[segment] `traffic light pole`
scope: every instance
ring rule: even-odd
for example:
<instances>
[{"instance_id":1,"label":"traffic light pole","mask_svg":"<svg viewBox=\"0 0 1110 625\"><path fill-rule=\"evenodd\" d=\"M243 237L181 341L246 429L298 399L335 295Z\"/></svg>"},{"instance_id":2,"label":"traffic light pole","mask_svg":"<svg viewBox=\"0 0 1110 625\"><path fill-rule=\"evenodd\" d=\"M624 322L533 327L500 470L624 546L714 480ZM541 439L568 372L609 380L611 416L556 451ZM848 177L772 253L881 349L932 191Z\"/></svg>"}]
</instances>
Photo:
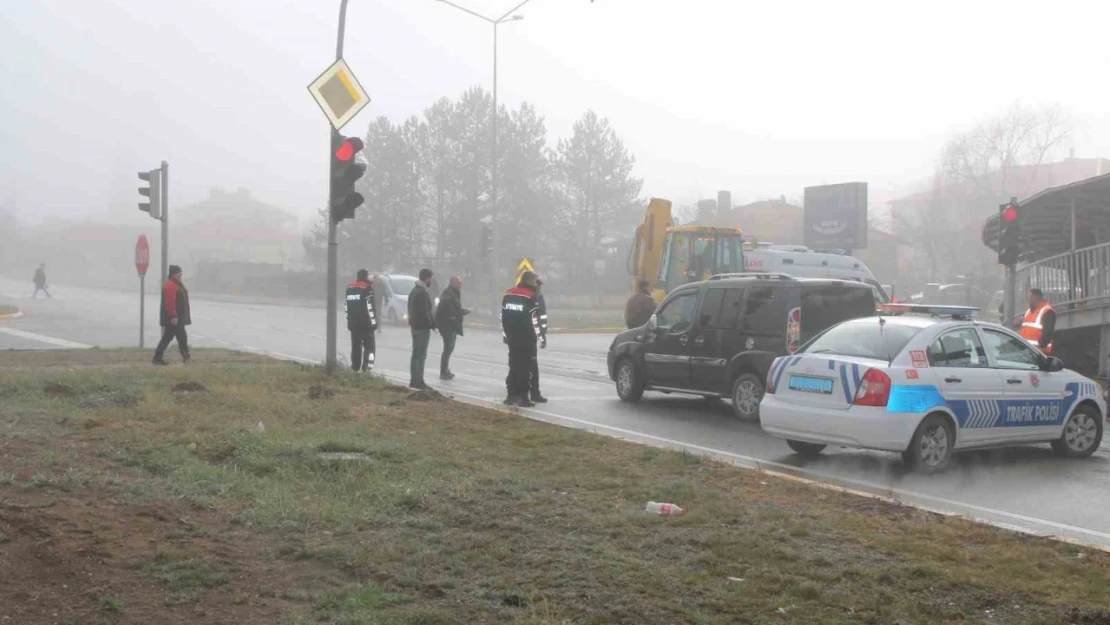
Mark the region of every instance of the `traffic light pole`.
<instances>
[{"instance_id":1,"label":"traffic light pole","mask_svg":"<svg viewBox=\"0 0 1110 625\"><path fill-rule=\"evenodd\" d=\"M160 189L161 197L161 273L160 280L163 281L168 278L169 240L169 218L168 195L168 163L165 161L161 161L161 185ZM159 286L163 283L159 281Z\"/></svg>"},{"instance_id":2,"label":"traffic light pole","mask_svg":"<svg viewBox=\"0 0 1110 625\"><path fill-rule=\"evenodd\" d=\"M329 158L329 182L328 207L327 290L327 307L325 371L330 374L335 371L337 364L336 352L337 346L337 283L338 279L337 224L332 209L334 174L331 170L331 162ZM343 53L347 0L340 0L336 53L336 60L341 60ZM329 137L329 154L339 133L331 126Z\"/></svg>"}]
</instances>

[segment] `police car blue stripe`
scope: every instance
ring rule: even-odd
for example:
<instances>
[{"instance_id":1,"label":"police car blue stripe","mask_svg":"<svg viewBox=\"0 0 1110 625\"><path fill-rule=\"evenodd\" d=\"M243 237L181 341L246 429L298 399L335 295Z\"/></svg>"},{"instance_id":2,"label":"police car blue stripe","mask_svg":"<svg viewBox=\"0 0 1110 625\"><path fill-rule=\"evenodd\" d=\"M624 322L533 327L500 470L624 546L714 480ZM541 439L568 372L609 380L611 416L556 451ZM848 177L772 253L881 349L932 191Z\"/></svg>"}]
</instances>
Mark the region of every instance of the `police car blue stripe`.
<instances>
[{"instance_id":1,"label":"police car blue stripe","mask_svg":"<svg viewBox=\"0 0 1110 625\"><path fill-rule=\"evenodd\" d=\"M852 394L849 388L847 373L847 368L845 365L841 365L840 370L840 375L845 399L848 404L852 404Z\"/></svg>"},{"instance_id":2,"label":"police car blue stripe","mask_svg":"<svg viewBox=\"0 0 1110 625\"><path fill-rule=\"evenodd\" d=\"M780 367L775 375L772 387L777 391L777 387L780 381L783 374L788 367L787 365L788 359L784 358Z\"/></svg>"},{"instance_id":3,"label":"police car blue stripe","mask_svg":"<svg viewBox=\"0 0 1110 625\"><path fill-rule=\"evenodd\" d=\"M828 364L828 369L830 370L834 370L835 368L835 361L829 359Z\"/></svg>"},{"instance_id":4,"label":"police car blue stripe","mask_svg":"<svg viewBox=\"0 0 1110 625\"><path fill-rule=\"evenodd\" d=\"M860 368L858 364L852 362L852 373L854 385L854 388L858 389L860 385L861 381Z\"/></svg>"}]
</instances>

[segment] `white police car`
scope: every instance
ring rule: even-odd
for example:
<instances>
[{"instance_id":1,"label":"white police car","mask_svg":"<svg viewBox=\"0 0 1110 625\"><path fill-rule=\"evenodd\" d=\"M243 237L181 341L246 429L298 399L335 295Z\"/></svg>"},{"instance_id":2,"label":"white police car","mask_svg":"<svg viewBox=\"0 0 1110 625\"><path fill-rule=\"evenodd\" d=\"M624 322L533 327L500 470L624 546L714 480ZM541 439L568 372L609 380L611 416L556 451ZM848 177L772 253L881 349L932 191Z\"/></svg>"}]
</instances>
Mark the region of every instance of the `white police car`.
<instances>
[{"instance_id":1,"label":"white police car","mask_svg":"<svg viewBox=\"0 0 1110 625\"><path fill-rule=\"evenodd\" d=\"M769 434L786 439L792 450L803 455L818 455L828 444L902 452L904 462L925 473L944 470L955 450L1049 441L1058 454L1074 458L1090 456L1101 444L1107 405L1095 381L1063 368L1062 360L1044 355L1003 326L970 320L974 307L891 304L880 306L886 312L926 313L934 316L881 316L844 321L817 336L794 355L777 358L769 371L766 393L760 406L762 428Z\"/></svg>"}]
</instances>

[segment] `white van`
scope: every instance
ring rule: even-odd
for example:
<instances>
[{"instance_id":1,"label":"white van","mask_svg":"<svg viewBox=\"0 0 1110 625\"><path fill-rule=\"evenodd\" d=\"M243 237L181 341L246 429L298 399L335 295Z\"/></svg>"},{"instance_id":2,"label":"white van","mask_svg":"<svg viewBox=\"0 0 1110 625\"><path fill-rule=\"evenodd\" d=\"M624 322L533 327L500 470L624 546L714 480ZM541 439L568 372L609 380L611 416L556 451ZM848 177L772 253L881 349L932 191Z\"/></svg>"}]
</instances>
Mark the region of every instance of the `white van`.
<instances>
[{"instance_id":1,"label":"white van","mask_svg":"<svg viewBox=\"0 0 1110 625\"><path fill-rule=\"evenodd\" d=\"M878 303L886 303L890 301L889 296L867 266L855 257L837 254L814 252L800 246L772 246L744 251L745 272L766 272L787 274L792 276L808 278L828 278L857 281L870 285Z\"/></svg>"}]
</instances>

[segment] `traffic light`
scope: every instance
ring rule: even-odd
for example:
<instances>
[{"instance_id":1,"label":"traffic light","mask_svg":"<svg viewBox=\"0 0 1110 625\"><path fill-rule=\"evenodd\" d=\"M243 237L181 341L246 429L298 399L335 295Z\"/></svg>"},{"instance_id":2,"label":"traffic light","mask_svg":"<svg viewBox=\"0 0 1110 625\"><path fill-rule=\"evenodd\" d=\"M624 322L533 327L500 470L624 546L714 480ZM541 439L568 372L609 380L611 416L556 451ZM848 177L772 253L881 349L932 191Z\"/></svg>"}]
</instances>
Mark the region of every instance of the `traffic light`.
<instances>
[{"instance_id":1,"label":"traffic light","mask_svg":"<svg viewBox=\"0 0 1110 625\"><path fill-rule=\"evenodd\" d=\"M345 219L353 219L357 208L364 203L363 195L355 191L356 182L365 174L366 165L356 161L356 156L364 147L363 140L353 137L342 137L337 135L333 136L331 162L331 218L336 224Z\"/></svg>"},{"instance_id":2,"label":"traffic light","mask_svg":"<svg viewBox=\"0 0 1110 625\"><path fill-rule=\"evenodd\" d=\"M161 169L157 169L138 173L139 179L150 184L147 186L139 186L139 194L143 196L149 201L138 203L140 210L148 213L152 218L161 220L162 216L161 197Z\"/></svg>"},{"instance_id":3,"label":"traffic light","mask_svg":"<svg viewBox=\"0 0 1110 625\"><path fill-rule=\"evenodd\" d=\"M1015 266L1021 251L1022 231L1021 209L1014 200L1006 204L1000 206L999 218L998 261L1001 265Z\"/></svg>"}]
</instances>

